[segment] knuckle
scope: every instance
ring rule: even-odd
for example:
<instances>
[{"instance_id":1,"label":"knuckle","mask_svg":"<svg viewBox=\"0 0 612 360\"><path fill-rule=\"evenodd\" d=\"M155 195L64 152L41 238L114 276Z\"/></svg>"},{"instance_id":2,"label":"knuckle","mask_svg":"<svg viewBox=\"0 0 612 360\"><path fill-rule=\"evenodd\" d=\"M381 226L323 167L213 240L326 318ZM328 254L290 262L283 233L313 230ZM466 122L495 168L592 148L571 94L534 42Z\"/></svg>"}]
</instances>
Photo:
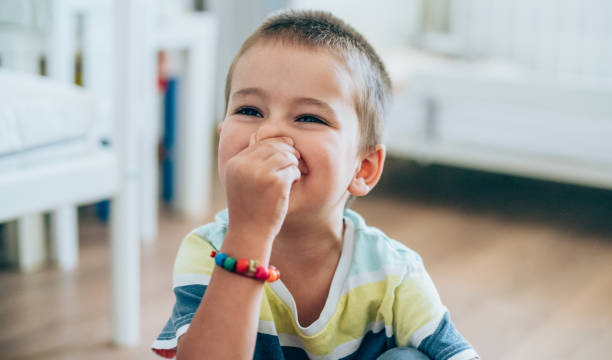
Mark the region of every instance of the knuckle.
<instances>
[{"instance_id":1,"label":"knuckle","mask_svg":"<svg viewBox=\"0 0 612 360\"><path fill-rule=\"evenodd\" d=\"M297 163L298 160L296 156L293 152L285 152L285 155L288 161L290 161L292 163Z\"/></svg>"},{"instance_id":2,"label":"knuckle","mask_svg":"<svg viewBox=\"0 0 612 360\"><path fill-rule=\"evenodd\" d=\"M280 155L284 163L285 162L292 162L294 157L293 158L292 154L286 152L282 152L281 155Z\"/></svg>"}]
</instances>

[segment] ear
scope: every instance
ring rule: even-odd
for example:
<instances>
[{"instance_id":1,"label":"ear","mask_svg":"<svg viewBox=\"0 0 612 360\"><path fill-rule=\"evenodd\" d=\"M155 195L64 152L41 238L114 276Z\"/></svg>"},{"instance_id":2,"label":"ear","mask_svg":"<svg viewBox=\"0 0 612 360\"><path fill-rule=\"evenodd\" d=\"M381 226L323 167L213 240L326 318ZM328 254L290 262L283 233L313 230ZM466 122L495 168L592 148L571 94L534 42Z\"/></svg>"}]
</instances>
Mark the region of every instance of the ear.
<instances>
[{"instance_id":1,"label":"ear","mask_svg":"<svg viewBox=\"0 0 612 360\"><path fill-rule=\"evenodd\" d=\"M348 188L350 194L357 196L366 196L370 191L378 182L381 176L386 155L386 151L384 145L378 144L364 155L362 157L361 162Z\"/></svg>"}]
</instances>

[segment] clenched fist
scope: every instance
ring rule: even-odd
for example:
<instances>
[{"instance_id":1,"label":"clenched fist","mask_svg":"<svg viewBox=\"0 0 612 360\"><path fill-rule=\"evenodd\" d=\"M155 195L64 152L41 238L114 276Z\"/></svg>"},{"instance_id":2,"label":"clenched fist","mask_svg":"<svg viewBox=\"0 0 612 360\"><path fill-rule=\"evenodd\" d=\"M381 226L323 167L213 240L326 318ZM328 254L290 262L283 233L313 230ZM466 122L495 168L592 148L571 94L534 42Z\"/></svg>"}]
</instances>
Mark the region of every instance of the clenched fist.
<instances>
[{"instance_id":1,"label":"clenched fist","mask_svg":"<svg viewBox=\"0 0 612 360\"><path fill-rule=\"evenodd\" d=\"M251 134L249 146L231 158L227 163L224 174L229 215L229 227L232 232L260 240L263 239L271 242L280 230L287 213L291 188L293 184L300 179L300 171L298 167L300 154L294 147L293 139L286 137L277 137L256 141L255 134Z\"/></svg>"}]
</instances>

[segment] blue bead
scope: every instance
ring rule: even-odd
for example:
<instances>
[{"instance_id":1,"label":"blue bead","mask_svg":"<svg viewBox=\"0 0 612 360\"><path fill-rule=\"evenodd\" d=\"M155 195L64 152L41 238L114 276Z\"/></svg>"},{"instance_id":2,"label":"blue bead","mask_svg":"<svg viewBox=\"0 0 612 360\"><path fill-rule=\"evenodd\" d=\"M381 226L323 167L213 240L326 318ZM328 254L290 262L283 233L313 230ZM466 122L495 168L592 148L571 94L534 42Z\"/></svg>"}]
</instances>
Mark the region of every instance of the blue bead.
<instances>
[{"instance_id":1,"label":"blue bead","mask_svg":"<svg viewBox=\"0 0 612 360\"><path fill-rule=\"evenodd\" d=\"M215 261L217 265L223 267L225 259L228 257L225 253L218 253L215 257Z\"/></svg>"}]
</instances>

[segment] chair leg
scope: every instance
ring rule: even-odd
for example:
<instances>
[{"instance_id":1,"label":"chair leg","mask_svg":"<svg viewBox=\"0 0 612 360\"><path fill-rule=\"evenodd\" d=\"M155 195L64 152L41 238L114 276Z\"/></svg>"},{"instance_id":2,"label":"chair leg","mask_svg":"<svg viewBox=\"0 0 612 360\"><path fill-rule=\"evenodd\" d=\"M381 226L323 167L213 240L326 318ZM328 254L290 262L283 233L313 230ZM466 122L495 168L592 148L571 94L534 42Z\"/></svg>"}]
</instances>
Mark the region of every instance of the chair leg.
<instances>
[{"instance_id":1,"label":"chair leg","mask_svg":"<svg viewBox=\"0 0 612 360\"><path fill-rule=\"evenodd\" d=\"M116 345L125 346L133 346L139 344L140 328L140 244L138 219L137 215L138 211L138 194L136 182L132 181L127 183L121 195L111 201L111 244L113 324L113 341Z\"/></svg>"},{"instance_id":2,"label":"chair leg","mask_svg":"<svg viewBox=\"0 0 612 360\"><path fill-rule=\"evenodd\" d=\"M46 249L44 235L44 227L43 214L38 213L24 216L18 219L17 224L17 248L18 266L21 272L32 272L38 270L44 265L46 257Z\"/></svg>"},{"instance_id":3,"label":"chair leg","mask_svg":"<svg viewBox=\"0 0 612 360\"><path fill-rule=\"evenodd\" d=\"M78 226L77 207L73 205L66 205L56 209L52 216L53 229L52 234L53 241L55 248L54 250L57 263L60 268L67 271L75 269L78 263Z\"/></svg>"}]
</instances>

